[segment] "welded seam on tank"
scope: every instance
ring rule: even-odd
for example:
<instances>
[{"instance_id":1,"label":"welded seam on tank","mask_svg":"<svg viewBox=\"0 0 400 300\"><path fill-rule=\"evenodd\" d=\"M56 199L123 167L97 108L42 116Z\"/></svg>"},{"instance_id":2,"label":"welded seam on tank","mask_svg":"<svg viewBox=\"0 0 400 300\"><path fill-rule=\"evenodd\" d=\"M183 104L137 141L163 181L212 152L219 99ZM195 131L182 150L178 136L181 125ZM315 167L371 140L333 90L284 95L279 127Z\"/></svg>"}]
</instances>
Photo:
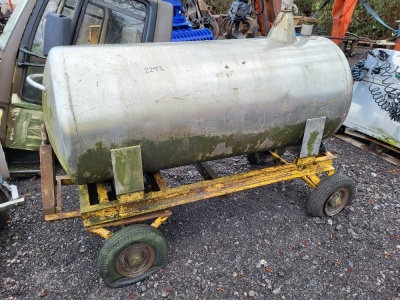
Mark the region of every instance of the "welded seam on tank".
<instances>
[{"instance_id":1,"label":"welded seam on tank","mask_svg":"<svg viewBox=\"0 0 400 300\"><path fill-rule=\"evenodd\" d=\"M289 8L290 5L286 3L283 3L281 6L279 13L274 23L275 26L282 22L286 13L293 11L290 9ZM280 17L279 19L277 18Z\"/></svg>"},{"instance_id":2,"label":"welded seam on tank","mask_svg":"<svg viewBox=\"0 0 400 300\"><path fill-rule=\"evenodd\" d=\"M66 68L67 64L66 65L64 49L62 49L62 55L64 63L64 68L67 79L67 87L69 99L68 100L69 107L71 111L72 117L73 117L76 136L79 138L79 136L77 124L75 114L72 103L71 98L72 100L71 90L69 85L70 81L70 77L68 72L66 72Z\"/></svg>"},{"instance_id":3,"label":"welded seam on tank","mask_svg":"<svg viewBox=\"0 0 400 300\"><path fill-rule=\"evenodd\" d=\"M279 18L280 16L279 20L278 18L276 19L274 24L275 26L282 22L284 18L284 13L286 11L281 11L279 12L283 12L283 13L278 15Z\"/></svg>"}]
</instances>

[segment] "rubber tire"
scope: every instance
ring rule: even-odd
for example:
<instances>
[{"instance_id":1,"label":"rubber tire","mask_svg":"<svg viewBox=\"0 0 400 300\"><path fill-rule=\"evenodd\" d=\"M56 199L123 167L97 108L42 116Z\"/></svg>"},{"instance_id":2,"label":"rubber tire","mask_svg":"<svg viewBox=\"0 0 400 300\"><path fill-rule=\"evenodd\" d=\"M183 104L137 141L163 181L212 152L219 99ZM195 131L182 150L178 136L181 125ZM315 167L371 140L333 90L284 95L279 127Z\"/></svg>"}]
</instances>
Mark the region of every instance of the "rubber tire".
<instances>
[{"instance_id":1,"label":"rubber tire","mask_svg":"<svg viewBox=\"0 0 400 300\"><path fill-rule=\"evenodd\" d=\"M356 192L356 187L354 181L347 176L342 174L335 174L321 180L321 181L311 194L307 204L306 210L309 215L316 217L320 217L327 216L325 212L325 204L332 194L339 189L344 188L348 191L348 199L342 209L335 214L339 213L345 206L350 204L354 197Z\"/></svg>"},{"instance_id":2,"label":"rubber tire","mask_svg":"<svg viewBox=\"0 0 400 300\"><path fill-rule=\"evenodd\" d=\"M343 125L335 132L338 134L345 134L346 127Z\"/></svg>"},{"instance_id":3,"label":"rubber tire","mask_svg":"<svg viewBox=\"0 0 400 300\"><path fill-rule=\"evenodd\" d=\"M7 211L1 211L0 214L0 229L6 228L9 220L10 219L9 210L5 210ZM9 201L10 197L10 195L8 195L9 197L7 197L7 196L3 190L3 188L1 188L0 191L0 203L4 203L8 201Z\"/></svg>"},{"instance_id":4,"label":"rubber tire","mask_svg":"<svg viewBox=\"0 0 400 300\"><path fill-rule=\"evenodd\" d=\"M261 152L251 153L247 154L247 159L250 164L257 165L263 164L268 162L272 160L273 158L270 153L269 151L265 151ZM285 150L285 148L278 148L273 150L279 155L280 156L282 156L284 154ZM268 159L263 159L263 158L259 156L262 155L266 157Z\"/></svg>"},{"instance_id":5,"label":"rubber tire","mask_svg":"<svg viewBox=\"0 0 400 300\"><path fill-rule=\"evenodd\" d=\"M100 251L98 261L99 272L101 277L107 286L114 287L123 287L137 282L142 280L158 271L161 267L167 255L167 244L164 237L160 231L151 226L142 224L137 224L126 227L118 231L109 238L106 241ZM155 254L155 259L152 266L143 274L134 278L125 277L118 273L115 267L116 260L121 252L128 247L139 243L145 243L153 247Z\"/></svg>"}]
</instances>

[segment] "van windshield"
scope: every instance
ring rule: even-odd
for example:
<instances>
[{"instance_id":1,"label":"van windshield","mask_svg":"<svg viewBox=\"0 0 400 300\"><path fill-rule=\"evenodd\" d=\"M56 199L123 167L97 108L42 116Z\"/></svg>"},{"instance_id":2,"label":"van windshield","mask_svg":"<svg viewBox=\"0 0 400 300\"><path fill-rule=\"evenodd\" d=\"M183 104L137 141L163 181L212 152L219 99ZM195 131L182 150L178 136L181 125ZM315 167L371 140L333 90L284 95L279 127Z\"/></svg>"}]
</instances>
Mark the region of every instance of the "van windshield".
<instances>
[{"instance_id":1,"label":"van windshield","mask_svg":"<svg viewBox=\"0 0 400 300\"><path fill-rule=\"evenodd\" d=\"M0 36L0 50L4 50L10 37L13 30L21 14L25 7L28 3L29 0L20 0L18 4L16 6L12 14L5 27L4 28L3 32Z\"/></svg>"}]
</instances>

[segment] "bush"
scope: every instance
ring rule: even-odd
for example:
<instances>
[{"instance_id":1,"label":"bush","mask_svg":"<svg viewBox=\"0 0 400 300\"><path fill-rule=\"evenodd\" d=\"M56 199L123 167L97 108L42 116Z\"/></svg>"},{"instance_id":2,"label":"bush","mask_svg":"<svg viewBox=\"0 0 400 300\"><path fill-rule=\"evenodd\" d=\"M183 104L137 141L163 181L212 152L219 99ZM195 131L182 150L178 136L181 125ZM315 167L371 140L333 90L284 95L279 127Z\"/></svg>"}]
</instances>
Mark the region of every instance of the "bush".
<instances>
[{"instance_id":1,"label":"bush","mask_svg":"<svg viewBox=\"0 0 400 300\"><path fill-rule=\"evenodd\" d=\"M386 39L392 37L392 32L377 21L369 14L360 1L357 4L352 20L348 29L348 31L359 36L366 37L373 39ZM400 19L400 6L397 0L367 0L367 2L375 11L386 24L395 29L399 29L396 20ZM323 9L318 15L318 17L321 21L319 25L320 33L325 35L329 35L332 27L333 19L331 13L331 11L335 0L331 0L329 4L323 8ZM300 13L309 16L310 9L314 14L322 6L325 0L295 0L294 2L299 8Z\"/></svg>"},{"instance_id":2,"label":"bush","mask_svg":"<svg viewBox=\"0 0 400 300\"><path fill-rule=\"evenodd\" d=\"M348 31L362 37L367 37L371 39L387 39L392 37L392 32L377 21L367 12L361 2L358 2L351 22ZM367 2L376 12L386 24L395 29L398 29L398 25L395 20L400 20L400 7L399 0L367 0ZM322 11L317 14L320 21L318 33L322 35L330 35L333 21L331 11L335 0L331 0L329 4L324 7ZM294 3L298 6L300 15L310 16L321 8L325 1L326 0L294 0ZM233 0L212 0L213 4L220 13L225 13Z\"/></svg>"},{"instance_id":3,"label":"bush","mask_svg":"<svg viewBox=\"0 0 400 300\"><path fill-rule=\"evenodd\" d=\"M361 3L358 3L353 18L351 25L350 23L349 31L360 36L365 36L371 39L382 39L391 38L392 32L377 21L369 14ZM400 6L397 0L369 0L368 2L378 15L386 24L395 29L398 29L398 25L395 20L400 19Z\"/></svg>"}]
</instances>

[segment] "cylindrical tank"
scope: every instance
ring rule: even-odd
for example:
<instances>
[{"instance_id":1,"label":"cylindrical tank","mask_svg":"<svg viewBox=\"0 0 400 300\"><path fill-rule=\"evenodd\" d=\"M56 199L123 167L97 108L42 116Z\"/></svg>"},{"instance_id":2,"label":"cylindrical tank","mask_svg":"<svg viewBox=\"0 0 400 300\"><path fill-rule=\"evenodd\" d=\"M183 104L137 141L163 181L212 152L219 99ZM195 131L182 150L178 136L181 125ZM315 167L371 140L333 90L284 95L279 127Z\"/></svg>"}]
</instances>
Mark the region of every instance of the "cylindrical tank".
<instances>
[{"instance_id":1,"label":"cylindrical tank","mask_svg":"<svg viewBox=\"0 0 400 300\"><path fill-rule=\"evenodd\" d=\"M204 42L62 47L53 48L48 56L43 81L46 88L43 104L45 122L49 137L57 157L66 171L78 185L112 178L111 149L141 145L143 171L148 172L210 160L293 145L301 144L306 119L327 116L323 138L333 134L341 125L347 114L351 101L352 79L347 60L337 46L329 40L320 38L299 38L293 44L281 43L272 39L226 40Z\"/></svg>"}]
</instances>

